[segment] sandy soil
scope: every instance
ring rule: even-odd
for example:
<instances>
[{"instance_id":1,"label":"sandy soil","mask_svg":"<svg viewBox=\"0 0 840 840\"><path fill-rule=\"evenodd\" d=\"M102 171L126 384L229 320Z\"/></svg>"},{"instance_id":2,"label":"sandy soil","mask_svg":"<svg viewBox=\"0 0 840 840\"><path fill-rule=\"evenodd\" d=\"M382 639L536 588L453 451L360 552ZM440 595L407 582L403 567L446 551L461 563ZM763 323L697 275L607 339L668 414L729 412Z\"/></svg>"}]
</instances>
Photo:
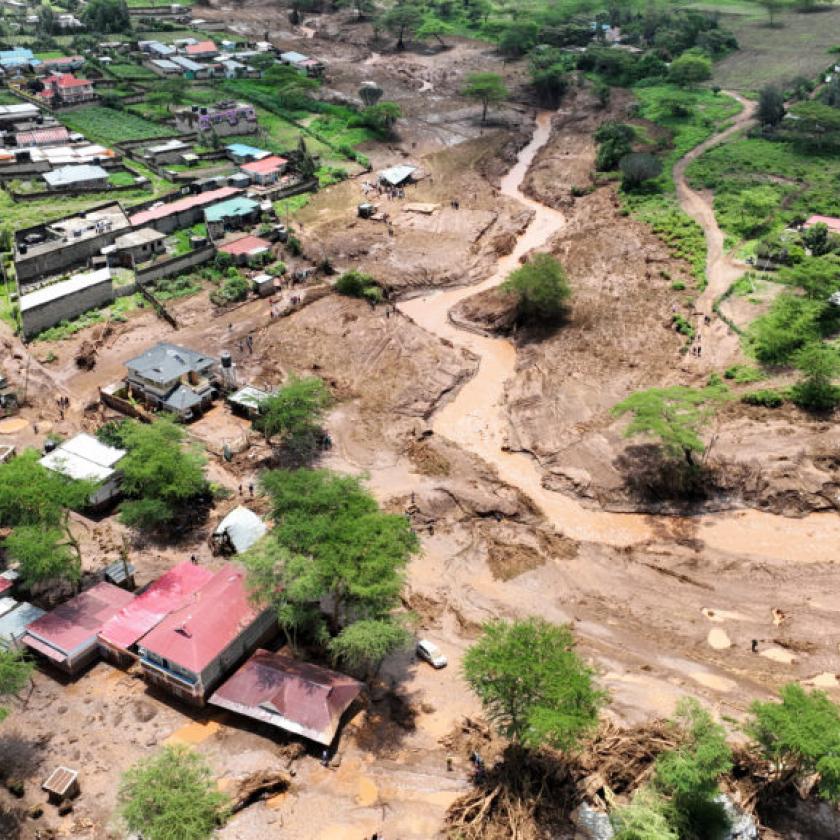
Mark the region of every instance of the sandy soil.
<instances>
[{"instance_id":1,"label":"sandy soil","mask_svg":"<svg viewBox=\"0 0 840 840\"><path fill-rule=\"evenodd\" d=\"M582 649L612 696L608 714L628 723L669 713L681 695L695 695L717 713L739 717L753 698L767 696L788 679L812 682L837 693L838 620L836 551L840 534L836 514L795 519L741 510L710 516L627 515L600 510L596 500L618 505L615 458L623 443L607 409L625 393L650 383L704 380L709 369L688 362L668 324L675 297L665 276L689 276L645 229L618 213L609 188L571 202L570 188L584 178L593 154L590 135L594 119L582 94L557 114L538 117L518 113L516 129L481 133L475 123L462 143L438 132L412 150L412 134L381 157L387 162L411 153L430 175L404 200L441 203L434 216L420 218L397 203L387 208L395 231L354 220L361 186L355 181L324 191L307 209L301 233L307 252L378 273L401 298L396 310L328 296L285 318L271 321L266 301L253 301L217 318L204 295L173 304L183 328L175 332L146 312L104 336L94 371L79 371L73 358L86 334L54 346L36 345L36 358L58 357L48 365L29 363L32 404L21 413L28 426L0 442L41 443L48 431L95 427L104 417L93 405L98 387L121 376L123 361L162 337L211 352L232 351L241 380L273 386L290 372L319 374L340 399L327 424L335 444L324 465L364 475L384 507L410 515L424 549L410 566L404 602L419 617L419 632L437 642L451 659L448 669L435 673L406 654L387 660L368 707L353 718L343 735L337 766L323 768L313 753L298 758L290 792L244 810L219 835L227 840L361 837L376 831L407 840L435 837L447 807L468 785L467 764L460 755L449 773L442 739L478 707L459 675L461 656L488 617L534 615L573 624ZM282 736L209 711L196 713L151 692L133 675L100 664L72 683L38 672L31 696L2 728L0 744L19 759L27 794L21 802L0 789L0 805L22 808L44 799L37 785L57 763L81 767L82 794L72 815L24 819L19 837L28 840L47 828L81 839L120 836L113 814L119 772L169 738L191 743L208 758L226 788L255 767L286 767L291 746ZM769 507L800 512L808 476L815 508L836 465L833 429L805 425L796 412L772 416L731 408L715 448L751 453L767 486L763 498L781 493L787 501ZM560 253L578 290L569 322L554 335L509 341L458 327L482 328L475 292L489 292L534 247ZM221 441L244 439L248 446L229 466L210 455L211 477L235 492L253 476L266 452L245 428L219 407L190 431L216 452ZM338 43L317 37L305 48L325 54L350 91L374 67L397 88L405 77L396 61L357 62L366 42L348 31ZM211 565L206 536L231 499L170 546L132 545L142 584L192 552ZM91 567L113 560L124 533L114 517L78 520ZM26 374L26 353L5 333L4 371L18 384ZM242 9L242 26L287 31L263 6ZM452 49L454 84L471 54ZM71 396L71 410L62 421L54 400L59 392ZM239 340L249 333L255 337L254 355L239 350ZM535 199L551 187L554 209ZM305 46L295 32L282 44ZM762 656L749 652L755 638Z\"/></svg>"}]
</instances>

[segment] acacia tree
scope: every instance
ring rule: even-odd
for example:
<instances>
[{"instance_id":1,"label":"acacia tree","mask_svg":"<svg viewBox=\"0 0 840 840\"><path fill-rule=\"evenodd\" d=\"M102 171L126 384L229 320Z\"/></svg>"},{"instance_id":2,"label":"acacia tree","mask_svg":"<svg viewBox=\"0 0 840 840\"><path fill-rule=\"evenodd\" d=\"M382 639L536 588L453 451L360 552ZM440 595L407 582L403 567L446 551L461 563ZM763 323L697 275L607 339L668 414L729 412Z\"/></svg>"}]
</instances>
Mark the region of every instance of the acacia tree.
<instances>
[{"instance_id":1,"label":"acacia tree","mask_svg":"<svg viewBox=\"0 0 840 840\"><path fill-rule=\"evenodd\" d=\"M769 24L772 28L777 25L777 15L782 11L786 9L790 6L790 0L758 0L759 4L766 10L769 20Z\"/></svg>"},{"instance_id":2,"label":"acacia tree","mask_svg":"<svg viewBox=\"0 0 840 840\"><path fill-rule=\"evenodd\" d=\"M763 125L774 127L780 124L785 114L784 94L774 85L770 84L763 87L760 91L757 112L758 118Z\"/></svg>"},{"instance_id":3,"label":"acacia tree","mask_svg":"<svg viewBox=\"0 0 840 840\"><path fill-rule=\"evenodd\" d=\"M488 107L503 101L508 97L509 93L504 81L500 75L490 72L472 73L467 76L463 94L469 98L478 100L482 105L482 124L486 123Z\"/></svg>"},{"instance_id":4,"label":"acacia tree","mask_svg":"<svg viewBox=\"0 0 840 840\"><path fill-rule=\"evenodd\" d=\"M481 701L486 714L500 732L518 748L535 748L545 744L562 749L572 748L583 735L596 725L604 694L594 687L591 671L574 651L574 641L568 627L553 625L541 619L531 618L514 622L499 620L485 624L481 637L466 653L463 666L466 680Z\"/></svg>"},{"instance_id":5,"label":"acacia tree","mask_svg":"<svg viewBox=\"0 0 840 840\"><path fill-rule=\"evenodd\" d=\"M383 513L358 478L319 470L277 470L265 473L260 481L272 503L275 528L260 544L242 557L255 601L275 607L279 622L293 645L303 636L327 649L335 659L352 668L362 665L369 669L406 640L406 632L393 615L403 584L404 569L411 555L417 551L418 542L405 517Z\"/></svg>"},{"instance_id":6,"label":"acacia tree","mask_svg":"<svg viewBox=\"0 0 840 840\"><path fill-rule=\"evenodd\" d=\"M208 484L204 475L204 458L198 451L185 447L185 433L182 427L169 418L159 418L149 425L130 420L120 430L121 439L128 452L120 463L123 490L127 498L120 506L120 518L126 525L146 530L154 530L170 523L183 513L194 508L196 502L208 493Z\"/></svg>"},{"instance_id":7,"label":"acacia tree","mask_svg":"<svg viewBox=\"0 0 840 840\"><path fill-rule=\"evenodd\" d=\"M93 482L73 480L59 473L45 468L38 463L40 455L35 449L27 451L0 466L0 527L12 528L12 533L4 540L4 546L12 557L18 561L22 583L27 586L49 580L60 579L77 582L81 572L81 547L73 533L70 522L70 510L84 508L95 486Z\"/></svg>"},{"instance_id":8,"label":"acacia tree","mask_svg":"<svg viewBox=\"0 0 840 840\"><path fill-rule=\"evenodd\" d=\"M25 659L20 651L13 649L6 649L0 648L0 700L17 694L24 689L29 682L33 668L33 663ZM0 722L9 714L7 709L0 707Z\"/></svg>"},{"instance_id":9,"label":"acacia tree","mask_svg":"<svg viewBox=\"0 0 840 840\"><path fill-rule=\"evenodd\" d=\"M625 436L646 435L656 437L665 455L670 458L682 458L689 468L697 467L696 454L705 452L705 445L700 435L702 430L726 396L725 386L708 386L702 389L696 389L685 386L672 386L665 388L655 388L633 394L613 408L613 414L620 416L630 413L633 418L625 431Z\"/></svg>"},{"instance_id":10,"label":"acacia tree","mask_svg":"<svg viewBox=\"0 0 840 840\"><path fill-rule=\"evenodd\" d=\"M397 39L396 48L401 51L405 49L405 41L420 28L423 22L423 6L415 0L399 0L381 15L378 22L380 27L394 35Z\"/></svg>"},{"instance_id":11,"label":"acacia tree","mask_svg":"<svg viewBox=\"0 0 840 840\"><path fill-rule=\"evenodd\" d=\"M752 716L745 729L765 759L771 763L778 783L784 786L817 775L820 795L834 803L840 801L840 710L829 698L825 692L815 690L809 693L798 683L789 683L779 691L781 702L754 702L751 707Z\"/></svg>"},{"instance_id":12,"label":"acacia tree","mask_svg":"<svg viewBox=\"0 0 840 840\"><path fill-rule=\"evenodd\" d=\"M522 266L511 273L502 286L503 290L516 294L518 317L524 321L549 323L557 320L565 313L567 302L571 295L571 291L564 269L558 260L548 253L538 253Z\"/></svg>"},{"instance_id":13,"label":"acacia tree","mask_svg":"<svg viewBox=\"0 0 840 840\"><path fill-rule=\"evenodd\" d=\"M124 773L119 792L120 810L127 827L147 840L205 840L225 821L227 814L227 799L217 788L210 769L202 757L190 748L182 746L167 746L153 756L142 760Z\"/></svg>"},{"instance_id":14,"label":"acacia tree","mask_svg":"<svg viewBox=\"0 0 840 840\"><path fill-rule=\"evenodd\" d=\"M287 384L260 404L260 414L254 422L255 428L262 432L267 442L274 440L278 451L287 451L299 464L311 459L317 449L317 442L321 432L321 421L326 410L331 403L331 395L323 381L318 377L293 378Z\"/></svg>"},{"instance_id":15,"label":"acacia tree","mask_svg":"<svg viewBox=\"0 0 840 840\"><path fill-rule=\"evenodd\" d=\"M803 375L802 379L793 386L792 391L793 401L802 407L816 411L824 411L834 409L840 402L840 389L833 382L840 374L840 355L836 349L829 345L815 343L808 345L794 355L795 365Z\"/></svg>"}]
</instances>

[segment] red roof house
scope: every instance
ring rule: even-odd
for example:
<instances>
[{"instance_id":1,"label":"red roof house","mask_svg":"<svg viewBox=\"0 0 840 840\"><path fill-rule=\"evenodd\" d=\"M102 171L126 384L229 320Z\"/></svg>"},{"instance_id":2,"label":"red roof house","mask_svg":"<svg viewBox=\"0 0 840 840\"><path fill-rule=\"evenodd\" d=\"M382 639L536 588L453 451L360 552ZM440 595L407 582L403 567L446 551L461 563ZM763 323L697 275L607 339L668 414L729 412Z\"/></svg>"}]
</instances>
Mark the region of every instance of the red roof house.
<instances>
[{"instance_id":1,"label":"red roof house","mask_svg":"<svg viewBox=\"0 0 840 840\"><path fill-rule=\"evenodd\" d=\"M172 612L137 642L144 677L151 683L162 687L187 701L202 704L207 693L243 658L276 633L276 617L273 610L256 607L249 597L243 568L228 563L205 584L192 593L180 607Z\"/></svg>"},{"instance_id":2,"label":"red roof house","mask_svg":"<svg viewBox=\"0 0 840 840\"><path fill-rule=\"evenodd\" d=\"M215 57L219 52L217 47L212 40L205 40L187 46L184 53L190 58L199 58L203 57L210 58Z\"/></svg>"},{"instance_id":3,"label":"red roof house","mask_svg":"<svg viewBox=\"0 0 840 840\"><path fill-rule=\"evenodd\" d=\"M258 650L208 699L211 704L257 719L325 745L331 744L339 727L343 714L363 689L363 684L352 678L313 664L302 662L284 654Z\"/></svg>"},{"instance_id":4,"label":"red roof house","mask_svg":"<svg viewBox=\"0 0 840 840\"><path fill-rule=\"evenodd\" d=\"M29 648L69 674L78 673L98 656L97 634L108 620L122 608L133 600L135 595L108 582L101 582L54 609L28 625L22 641Z\"/></svg>"},{"instance_id":5,"label":"red roof house","mask_svg":"<svg viewBox=\"0 0 840 840\"><path fill-rule=\"evenodd\" d=\"M252 182L261 185L267 185L275 182L284 172L288 163L287 159L276 155L272 155L261 159L241 165L240 170L249 176Z\"/></svg>"},{"instance_id":6,"label":"red roof house","mask_svg":"<svg viewBox=\"0 0 840 840\"><path fill-rule=\"evenodd\" d=\"M821 223L826 225L830 232L840 234L840 218L820 215L813 215L807 219L804 225L806 229Z\"/></svg>"},{"instance_id":7,"label":"red roof house","mask_svg":"<svg viewBox=\"0 0 840 840\"><path fill-rule=\"evenodd\" d=\"M189 226L199 219L200 214L195 214L194 220L191 212L238 194L242 191L233 187L223 187L218 189L191 195L173 202L164 203L136 213L130 217L131 225L136 228L150 224L163 232L169 232L177 228ZM172 219L171 224L166 224L162 221ZM161 228L156 227L156 223L161 223Z\"/></svg>"},{"instance_id":8,"label":"red roof house","mask_svg":"<svg viewBox=\"0 0 840 840\"><path fill-rule=\"evenodd\" d=\"M77 78L70 73L63 73L46 76L42 81L44 88L39 95L49 102L57 99L66 104L75 103L89 100L95 97L93 84L89 79Z\"/></svg>"},{"instance_id":9,"label":"red roof house","mask_svg":"<svg viewBox=\"0 0 840 840\"><path fill-rule=\"evenodd\" d=\"M213 571L186 561L175 566L150 585L104 624L97 637L103 655L119 664L129 665L136 656L136 643L170 613L179 607L197 590L213 577Z\"/></svg>"},{"instance_id":10,"label":"red roof house","mask_svg":"<svg viewBox=\"0 0 840 840\"><path fill-rule=\"evenodd\" d=\"M253 235L246 235L231 241L218 247L218 251L231 255L237 263L242 263L246 262L248 258L270 251L271 247L271 243L264 239Z\"/></svg>"},{"instance_id":11,"label":"red roof house","mask_svg":"<svg viewBox=\"0 0 840 840\"><path fill-rule=\"evenodd\" d=\"M33 146L42 147L54 145L62 145L69 142L69 132L67 128L60 126L19 132L15 135L17 147L29 147Z\"/></svg>"}]
</instances>

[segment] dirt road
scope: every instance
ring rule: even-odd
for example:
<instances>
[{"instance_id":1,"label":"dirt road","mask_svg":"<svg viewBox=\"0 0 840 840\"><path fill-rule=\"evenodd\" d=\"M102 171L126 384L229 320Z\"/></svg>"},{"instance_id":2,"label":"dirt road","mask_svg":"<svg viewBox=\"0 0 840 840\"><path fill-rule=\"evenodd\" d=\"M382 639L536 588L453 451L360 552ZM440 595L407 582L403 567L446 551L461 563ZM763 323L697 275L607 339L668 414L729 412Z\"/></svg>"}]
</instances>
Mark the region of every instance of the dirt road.
<instances>
[{"instance_id":1,"label":"dirt road","mask_svg":"<svg viewBox=\"0 0 840 840\"><path fill-rule=\"evenodd\" d=\"M513 252L499 261L498 272L478 286L428 294L400 304L401 311L425 329L475 353L481 360L477 374L461 388L453 400L437 411L432 421L434 430L495 467L501 480L525 493L562 534L573 539L615 546L630 546L654 539L657 532L668 528L665 519L635 514L608 513L584 508L575 498L545 489L542 472L531 455L506 451L507 430L502 411L506 381L513 375L517 352L507 339L487 337L460 329L449 318L449 310L466 297L499 285L524 254L545 244L565 223L563 214L525 196L519 188L539 149L549 140L552 113L540 113L534 135L500 186L502 194L518 199L534 211L534 219L519 239ZM706 546L730 554L790 561L801 555L803 545L807 545L810 562L833 562L840 539L840 518L835 513L813 514L798 521L753 510L699 516L692 521L701 528ZM752 116L748 102L745 111L731 127L707 141L681 160L675 172L685 210L700 220L709 241L710 281L705 297L710 311L713 300L740 271L723 253L723 238L708 202L685 185L684 170L690 160L747 125Z\"/></svg>"}]
</instances>

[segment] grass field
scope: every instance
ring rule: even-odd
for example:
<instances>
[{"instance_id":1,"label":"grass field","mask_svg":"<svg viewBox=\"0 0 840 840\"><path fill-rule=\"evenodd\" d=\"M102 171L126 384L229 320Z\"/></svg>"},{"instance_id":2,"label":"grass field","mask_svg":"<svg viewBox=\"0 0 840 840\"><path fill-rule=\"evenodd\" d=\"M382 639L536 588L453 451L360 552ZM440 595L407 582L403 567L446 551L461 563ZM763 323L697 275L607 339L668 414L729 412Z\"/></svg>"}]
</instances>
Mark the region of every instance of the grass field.
<instances>
[{"instance_id":1,"label":"grass field","mask_svg":"<svg viewBox=\"0 0 840 840\"><path fill-rule=\"evenodd\" d=\"M117 78L123 80L153 80L159 77L149 69L140 65L127 62L123 63L113 63L108 66L107 72Z\"/></svg>"},{"instance_id":2,"label":"grass field","mask_svg":"<svg viewBox=\"0 0 840 840\"><path fill-rule=\"evenodd\" d=\"M778 16L781 26L770 28L767 24L767 16L754 4L742 4L753 7L752 14L747 9L741 14L721 14L721 23L735 33L741 48L716 64L713 82L724 88L744 92L756 91L766 83L785 83L797 76L815 77L833 61L827 50L840 44L840 6L821 12L806 14L793 12Z\"/></svg>"},{"instance_id":3,"label":"grass field","mask_svg":"<svg viewBox=\"0 0 840 840\"><path fill-rule=\"evenodd\" d=\"M135 140L165 136L172 134L172 128L146 120L134 114L98 106L92 106L61 114L60 119L72 130L84 134L88 139L107 145L112 145L120 141Z\"/></svg>"}]
</instances>

